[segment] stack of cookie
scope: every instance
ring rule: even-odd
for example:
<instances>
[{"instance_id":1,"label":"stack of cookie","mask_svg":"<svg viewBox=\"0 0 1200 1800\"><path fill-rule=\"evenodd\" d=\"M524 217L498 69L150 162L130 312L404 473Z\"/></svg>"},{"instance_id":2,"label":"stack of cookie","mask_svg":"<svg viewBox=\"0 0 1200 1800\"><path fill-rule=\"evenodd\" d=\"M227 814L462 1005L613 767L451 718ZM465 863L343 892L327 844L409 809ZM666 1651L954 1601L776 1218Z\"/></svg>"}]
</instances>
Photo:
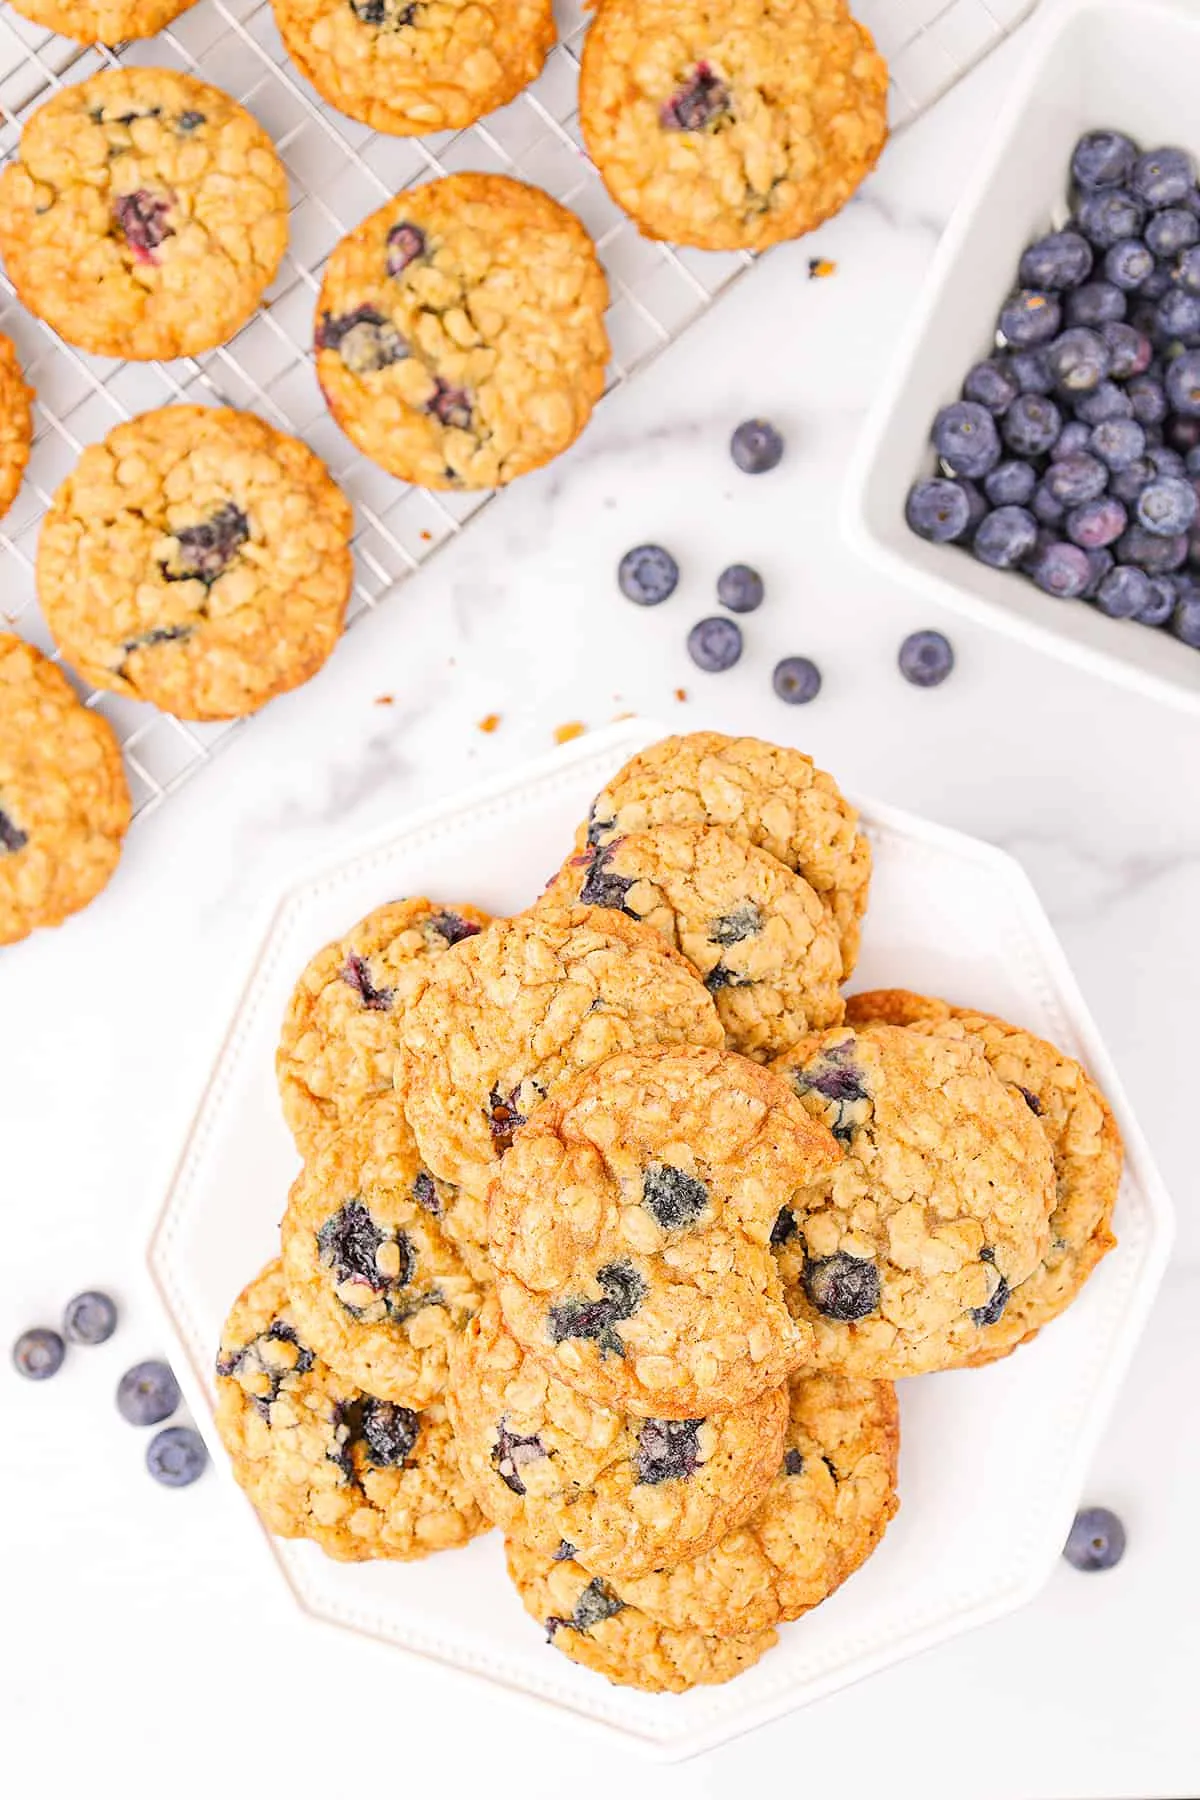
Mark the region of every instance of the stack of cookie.
<instances>
[{"instance_id":1,"label":"stack of cookie","mask_svg":"<svg viewBox=\"0 0 1200 1800\"><path fill-rule=\"evenodd\" d=\"M841 997L855 960L871 870L868 844L836 783L797 751L703 733L659 743L627 765L596 800L571 855L532 909L507 921L420 900L383 907L313 959L293 993L277 1057L284 1111L305 1161L282 1223L282 1258L251 1283L231 1313L218 1355L218 1424L239 1478L271 1528L345 1558L421 1556L500 1526L514 1585L557 1649L616 1681L669 1692L735 1676L864 1562L896 1509L897 1377L990 1361L1033 1335L1069 1303L1107 1247L1122 1156L1108 1106L1078 1064L1015 1026L900 991Z\"/></svg>"}]
</instances>

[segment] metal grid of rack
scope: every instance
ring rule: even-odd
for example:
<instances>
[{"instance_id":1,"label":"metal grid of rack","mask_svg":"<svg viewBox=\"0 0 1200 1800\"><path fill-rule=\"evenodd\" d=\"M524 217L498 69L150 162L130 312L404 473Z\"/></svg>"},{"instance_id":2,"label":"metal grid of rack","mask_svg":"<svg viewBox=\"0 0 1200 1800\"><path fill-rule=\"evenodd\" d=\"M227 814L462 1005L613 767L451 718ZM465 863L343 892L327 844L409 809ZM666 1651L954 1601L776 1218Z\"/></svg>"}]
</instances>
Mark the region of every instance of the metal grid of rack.
<instances>
[{"instance_id":1,"label":"metal grid of rack","mask_svg":"<svg viewBox=\"0 0 1200 1800\"><path fill-rule=\"evenodd\" d=\"M137 412L182 401L247 408L308 441L346 490L356 509L356 577L347 623L371 609L490 503L489 494L432 493L399 483L354 451L324 409L311 358L312 314L323 262L339 237L401 186L465 168L514 174L541 187L577 212L596 240L611 282L609 390L618 387L677 335L750 265L747 255L702 253L646 241L611 201L581 147L576 106L578 59L588 17L578 0L559 0L559 40L538 80L512 103L465 131L415 139L376 134L323 104L285 56L268 0L200 0L158 37L118 49L85 49L34 26L6 6L0 20L0 156L13 153L23 121L56 89L119 62L151 63L185 69L228 91L252 110L270 132L289 173L293 196L289 250L265 306L228 344L199 357L159 365L105 361L76 352L22 308L0 276L0 328L13 338L37 398L34 445L24 486L0 527L0 616L49 654L55 649L35 601L33 566L38 528L51 495L85 446ZM893 127L910 123L1031 11L1037 0L859 0L856 8L891 65ZM147 812L178 787L239 726L189 724L113 694L88 692L84 697L111 721L124 747L137 812Z\"/></svg>"}]
</instances>

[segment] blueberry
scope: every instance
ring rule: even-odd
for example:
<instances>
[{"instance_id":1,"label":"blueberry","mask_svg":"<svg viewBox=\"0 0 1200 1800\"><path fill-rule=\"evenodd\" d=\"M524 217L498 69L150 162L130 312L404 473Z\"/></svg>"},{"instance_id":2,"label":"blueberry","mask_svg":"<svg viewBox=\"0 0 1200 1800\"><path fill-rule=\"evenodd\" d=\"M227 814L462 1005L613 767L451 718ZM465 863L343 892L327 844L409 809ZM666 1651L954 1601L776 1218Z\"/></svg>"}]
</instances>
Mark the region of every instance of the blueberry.
<instances>
[{"instance_id":1,"label":"blueberry","mask_svg":"<svg viewBox=\"0 0 1200 1800\"><path fill-rule=\"evenodd\" d=\"M677 1230L692 1226L703 1216L710 1203L709 1191L703 1182L670 1164L655 1163L645 1169L642 1182L642 1203L662 1230Z\"/></svg>"},{"instance_id":2,"label":"blueberry","mask_svg":"<svg viewBox=\"0 0 1200 1800\"><path fill-rule=\"evenodd\" d=\"M1124 320L1128 304L1124 292L1109 282L1097 280L1088 282L1070 292L1066 298L1066 318L1069 325L1098 326L1108 321Z\"/></svg>"},{"instance_id":3,"label":"blueberry","mask_svg":"<svg viewBox=\"0 0 1200 1800\"><path fill-rule=\"evenodd\" d=\"M948 542L960 538L967 529L971 511L969 498L961 484L949 479L938 477L916 483L910 491L906 503L905 514L908 525L916 534L933 542Z\"/></svg>"},{"instance_id":4,"label":"blueberry","mask_svg":"<svg viewBox=\"0 0 1200 1800\"><path fill-rule=\"evenodd\" d=\"M491 1464L510 1491L518 1495L525 1495L527 1491L521 1470L530 1463L546 1458L548 1451L538 1435L522 1435L509 1430L506 1418L502 1418L496 1430L496 1440L491 1452Z\"/></svg>"},{"instance_id":5,"label":"blueberry","mask_svg":"<svg viewBox=\"0 0 1200 1800\"><path fill-rule=\"evenodd\" d=\"M1108 470L1097 458L1084 451L1052 461L1044 479L1045 488L1055 500L1067 506L1076 506L1096 498L1103 493L1108 481Z\"/></svg>"},{"instance_id":6,"label":"blueberry","mask_svg":"<svg viewBox=\"0 0 1200 1800\"><path fill-rule=\"evenodd\" d=\"M1104 265L1105 278L1124 292L1137 291L1155 270L1155 258L1140 238L1121 239L1106 251Z\"/></svg>"},{"instance_id":7,"label":"blueberry","mask_svg":"<svg viewBox=\"0 0 1200 1800\"><path fill-rule=\"evenodd\" d=\"M1094 427L1107 419L1132 418L1132 403L1124 389L1111 380L1105 380L1094 390L1077 398L1074 404L1077 418Z\"/></svg>"},{"instance_id":8,"label":"blueberry","mask_svg":"<svg viewBox=\"0 0 1200 1800\"><path fill-rule=\"evenodd\" d=\"M1032 392L1046 394L1052 392L1054 383L1042 348L1015 351L1007 359L1006 369L1021 393Z\"/></svg>"},{"instance_id":9,"label":"blueberry","mask_svg":"<svg viewBox=\"0 0 1200 1800\"><path fill-rule=\"evenodd\" d=\"M349 372L360 375L372 373L409 357L409 348L396 326L375 308L364 304L348 313L339 315L323 313L318 324L315 340L315 349L335 351Z\"/></svg>"},{"instance_id":10,"label":"blueberry","mask_svg":"<svg viewBox=\"0 0 1200 1800\"><path fill-rule=\"evenodd\" d=\"M995 421L986 408L974 402L958 401L940 409L936 416L931 436L935 449L949 473L965 477L978 477L987 473L1000 459L1000 444Z\"/></svg>"},{"instance_id":11,"label":"blueberry","mask_svg":"<svg viewBox=\"0 0 1200 1800\"><path fill-rule=\"evenodd\" d=\"M390 229L386 237L385 253L387 274L393 278L398 276L412 263L424 255L426 250L426 237L421 228L409 222L400 222Z\"/></svg>"},{"instance_id":12,"label":"blueberry","mask_svg":"<svg viewBox=\"0 0 1200 1800\"><path fill-rule=\"evenodd\" d=\"M1109 484L1109 491L1126 504L1135 504L1143 488L1154 479L1155 471L1147 457L1143 456L1121 470L1112 472Z\"/></svg>"},{"instance_id":13,"label":"blueberry","mask_svg":"<svg viewBox=\"0 0 1200 1800\"><path fill-rule=\"evenodd\" d=\"M209 587L227 570L250 538L250 525L246 514L234 502L226 502L207 518L192 525L178 528L174 533L178 553L171 559L177 566L162 565L162 573L167 581L197 579Z\"/></svg>"},{"instance_id":14,"label":"blueberry","mask_svg":"<svg viewBox=\"0 0 1200 1800\"><path fill-rule=\"evenodd\" d=\"M790 704L805 704L810 702L818 695L822 682L820 671L810 659L800 656L783 658L776 666L772 678L774 691L778 697Z\"/></svg>"},{"instance_id":15,"label":"blueberry","mask_svg":"<svg viewBox=\"0 0 1200 1800\"><path fill-rule=\"evenodd\" d=\"M13 1346L12 1357L14 1365L19 1373L29 1379L37 1381L48 1379L57 1373L65 1357L65 1344L59 1333L43 1328L33 1328L22 1333Z\"/></svg>"},{"instance_id":16,"label":"blueberry","mask_svg":"<svg viewBox=\"0 0 1200 1800\"><path fill-rule=\"evenodd\" d=\"M1200 294L1200 248L1188 248L1179 258L1174 271L1174 278L1179 287L1191 294Z\"/></svg>"},{"instance_id":17,"label":"blueberry","mask_svg":"<svg viewBox=\"0 0 1200 1800\"><path fill-rule=\"evenodd\" d=\"M180 1391L173 1373L165 1363L151 1360L135 1365L122 1376L117 1390L116 1401L119 1412L126 1421L136 1426L148 1426L160 1423L171 1415L180 1404Z\"/></svg>"},{"instance_id":18,"label":"blueberry","mask_svg":"<svg viewBox=\"0 0 1200 1800\"><path fill-rule=\"evenodd\" d=\"M200 1477L207 1465L208 1455L204 1442L196 1431L191 1428L176 1426L158 1432L147 1447L146 1466L154 1480L169 1488L180 1488L190 1485Z\"/></svg>"},{"instance_id":19,"label":"blueberry","mask_svg":"<svg viewBox=\"0 0 1200 1800\"><path fill-rule=\"evenodd\" d=\"M1118 562L1136 566L1151 575L1161 575L1173 573L1182 567L1188 556L1188 540L1187 536L1168 537L1147 531L1143 526L1134 523L1117 543L1116 552Z\"/></svg>"},{"instance_id":20,"label":"blueberry","mask_svg":"<svg viewBox=\"0 0 1200 1800\"><path fill-rule=\"evenodd\" d=\"M753 419L742 422L733 432L730 442L730 452L733 460L739 469L748 474L757 474L770 471L778 465L784 453L784 441L777 429L765 420Z\"/></svg>"},{"instance_id":21,"label":"blueberry","mask_svg":"<svg viewBox=\"0 0 1200 1800\"><path fill-rule=\"evenodd\" d=\"M880 1296L879 1271L874 1263L843 1252L806 1263L802 1279L806 1294L814 1308L825 1316L840 1322L852 1322L863 1319L877 1310Z\"/></svg>"},{"instance_id":22,"label":"blueberry","mask_svg":"<svg viewBox=\"0 0 1200 1800\"><path fill-rule=\"evenodd\" d=\"M1184 466L1186 474L1193 479L1200 479L1200 445L1190 447L1186 452Z\"/></svg>"},{"instance_id":23,"label":"blueberry","mask_svg":"<svg viewBox=\"0 0 1200 1800\"><path fill-rule=\"evenodd\" d=\"M1077 223L1084 236L1095 246L1105 250L1122 240L1138 238L1141 234L1145 213L1142 203L1133 193L1121 188L1108 188L1082 196L1077 211Z\"/></svg>"},{"instance_id":24,"label":"blueberry","mask_svg":"<svg viewBox=\"0 0 1200 1800\"><path fill-rule=\"evenodd\" d=\"M1033 393L1023 393L1013 402L1002 423L1004 441L1014 454L1020 457L1040 455L1049 450L1059 435L1063 421L1059 409L1049 397Z\"/></svg>"},{"instance_id":25,"label":"blueberry","mask_svg":"<svg viewBox=\"0 0 1200 1800\"><path fill-rule=\"evenodd\" d=\"M997 357L975 364L967 375L962 388L963 399L983 406L994 415L1001 416L1020 390L1004 361Z\"/></svg>"},{"instance_id":26,"label":"blueberry","mask_svg":"<svg viewBox=\"0 0 1200 1800\"><path fill-rule=\"evenodd\" d=\"M1111 551L1105 548L1087 551L1089 566L1089 580L1084 592L1084 597L1093 597L1097 592L1101 583L1110 570L1115 566L1115 560Z\"/></svg>"},{"instance_id":27,"label":"blueberry","mask_svg":"<svg viewBox=\"0 0 1200 1800\"><path fill-rule=\"evenodd\" d=\"M1008 460L999 464L985 476L983 486L988 501L995 507L1010 505L1023 506L1029 501L1037 484L1037 473L1030 463L1018 460Z\"/></svg>"},{"instance_id":28,"label":"blueberry","mask_svg":"<svg viewBox=\"0 0 1200 1800\"><path fill-rule=\"evenodd\" d=\"M1030 512L1019 506L1001 506L982 521L973 537L972 550L977 559L989 566L1000 569L1012 568L1020 564L1034 548L1037 540L1037 522Z\"/></svg>"},{"instance_id":29,"label":"blueberry","mask_svg":"<svg viewBox=\"0 0 1200 1800\"><path fill-rule=\"evenodd\" d=\"M1076 1514L1062 1555L1075 1568L1084 1572L1096 1572L1114 1567L1122 1558L1126 1544L1125 1528L1117 1515L1106 1508L1093 1507L1083 1509Z\"/></svg>"},{"instance_id":30,"label":"blueberry","mask_svg":"<svg viewBox=\"0 0 1200 1800\"><path fill-rule=\"evenodd\" d=\"M1173 634L1190 647L1200 649L1200 597L1190 595L1179 600L1169 628Z\"/></svg>"},{"instance_id":31,"label":"blueberry","mask_svg":"<svg viewBox=\"0 0 1200 1800\"><path fill-rule=\"evenodd\" d=\"M1079 598L1086 591L1092 572L1087 553L1081 548L1070 543L1054 542L1043 548L1028 565L1028 570L1035 583L1045 592L1057 598Z\"/></svg>"},{"instance_id":32,"label":"blueberry","mask_svg":"<svg viewBox=\"0 0 1200 1800\"><path fill-rule=\"evenodd\" d=\"M595 1340L605 1353L624 1354L624 1347L615 1328L616 1324L634 1316L647 1294L647 1285L631 1264L619 1262L606 1265L596 1271L596 1284L602 1289L600 1298L570 1297L550 1309L547 1316L547 1325L550 1341L555 1344L574 1338Z\"/></svg>"},{"instance_id":33,"label":"blueberry","mask_svg":"<svg viewBox=\"0 0 1200 1800\"><path fill-rule=\"evenodd\" d=\"M1071 176L1080 189L1090 190L1123 184L1130 178L1137 154L1136 144L1123 134L1110 130L1095 130L1079 138L1072 155Z\"/></svg>"},{"instance_id":34,"label":"blueberry","mask_svg":"<svg viewBox=\"0 0 1200 1800\"><path fill-rule=\"evenodd\" d=\"M679 568L674 558L661 545L645 544L631 549L622 557L618 566L618 584L622 593L635 604L649 606L662 603L674 592L679 580Z\"/></svg>"},{"instance_id":35,"label":"blueberry","mask_svg":"<svg viewBox=\"0 0 1200 1800\"><path fill-rule=\"evenodd\" d=\"M63 1334L70 1341L84 1345L97 1345L106 1341L112 1336L117 1324L117 1308L112 1299L104 1292L89 1290L78 1294L69 1301L64 1311Z\"/></svg>"},{"instance_id":36,"label":"blueberry","mask_svg":"<svg viewBox=\"0 0 1200 1800\"><path fill-rule=\"evenodd\" d=\"M1149 337L1123 321L1108 321L1100 327L1100 335L1110 353L1110 373L1115 379L1121 380L1140 375L1149 368L1153 353Z\"/></svg>"},{"instance_id":37,"label":"blueberry","mask_svg":"<svg viewBox=\"0 0 1200 1800\"><path fill-rule=\"evenodd\" d=\"M1116 541L1125 530L1128 522L1126 510L1120 500L1109 496L1077 506L1067 514L1066 531L1071 541L1088 551L1105 548Z\"/></svg>"},{"instance_id":38,"label":"blueberry","mask_svg":"<svg viewBox=\"0 0 1200 1800\"><path fill-rule=\"evenodd\" d=\"M1170 207L1154 214L1147 222L1144 233L1145 242L1156 257L1174 257L1200 242L1200 219L1187 207Z\"/></svg>"},{"instance_id":39,"label":"blueberry","mask_svg":"<svg viewBox=\"0 0 1200 1800\"><path fill-rule=\"evenodd\" d=\"M742 632L733 620L720 617L710 617L697 622L687 636L688 653L696 665L707 672L722 672L734 666L741 656L743 645Z\"/></svg>"},{"instance_id":40,"label":"blueberry","mask_svg":"<svg viewBox=\"0 0 1200 1800\"><path fill-rule=\"evenodd\" d=\"M1177 286L1171 290L1156 305L1156 325L1160 337L1168 341L1179 341L1189 348L1195 347L1200 338L1200 296Z\"/></svg>"},{"instance_id":41,"label":"blueberry","mask_svg":"<svg viewBox=\"0 0 1200 1800\"><path fill-rule=\"evenodd\" d=\"M1170 406L1187 419L1200 418L1200 351L1188 350L1173 360L1167 367L1165 381L1167 396Z\"/></svg>"},{"instance_id":42,"label":"blueberry","mask_svg":"<svg viewBox=\"0 0 1200 1800\"><path fill-rule=\"evenodd\" d=\"M1145 453L1145 459L1151 466L1157 476L1183 477L1187 471L1184 459L1177 450L1165 445L1149 445Z\"/></svg>"},{"instance_id":43,"label":"blueberry","mask_svg":"<svg viewBox=\"0 0 1200 1800\"><path fill-rule=\"evenodd\" d=\"M898 663L902 674L909 683L924 688L939 686L950 674L954 666L954 652L949 640L937 630L920 630L904 638L899 650Z\"/></svg>"},{"instance_id":44,"label":"blueberry","mask_svg":"<svg viewBox=\"0 0 1200 1800\"><path fill-rule=\"evenodd\" d=\"M1146 529L1158 536L1173 537L1188 530L1197 516L1197 495L1191 483L1176 476L1165 475L1158 477L1144 489L1137 503L1137 519Z\"/></svg>"},{"instance_id":45,"label":"blueberry","mask_svg":"<svg viewBox=\"0 0 1200 1800\"><path fill-rule=\"evenodd\" d=\"M1200 416L1189 416L1178 412L1173 416L1169 416L1163 428L1163 434L1166 441L1170 446L1186 456L1192 449L1200 445Z\"/></svg>"},{"instance_id":46,"label":"blueberry","mask_svg":"<svg viewBox=\"0 0 1200 1800\"><path fill-rule=\"evenodd\" d=\"M1106 419L1095 425L1089 440L1090 452L1110 469L1116 471L1126 469L1141 458L1146 448L1145 429L1131 418L1115 417Z\"/></svg>"},{"instance_id":47,"label":"blueberry","mask_svg":"<svg viewBox=\"0 0 1200 1800\"><path fill-rule=\"evenodd\" d=\"M1061 309L1059 301L1050 293L1037 289L1020 289L1009 297L999 314L998 329L1006 343L1022 347L1036 346L1048 342L1058 333L1061 323Z\"/></svg>"},{"instance_id":48,"label":"blueberry","mask_svg":"<svg viewBox=\"0 0 1200 1800\"><path fill-rule=\"evenodd\" d=\"M1130 315L1131 321L1136 324L1139 330L1147 331L1147 324L1143 322L1144 316L1141 309L1143 303L1158 301L1176 284L1171 264L1160 261L1136 292L1134 313Z\"/></svg>"},{"instance_id":49,"label":"blueberry","mask_svg":"<svg viewBox=\"0 0 1200 1800\"><path fill-rule=\"evenodd\" d=\"M1177 590L1174 582L1169 576L1149 578L1147 596L1135 616L1139 623L1154 627L1162 626L1170 619L1177 600Z\"/></svg>"},{"instance_id":50,"label":"blueberry","mask_svg":"<svg viewBox=\"0 0 1200 1800\"><path fill-rule=\"evenodd\" d=\"M174 228L168 223L169 203L143 188L132 193L116 198L113 204L113 214L116 225L138 261L144 264L157 264L157 259L154 253L167 238L174 235Z\"/></svg>"},{"instance_id":51,"label":"blueberry","mask_svg":"<svg viewBox=\"0 0 1200 1800\"><path fill-rule=\"evenodd\" d=\"M1058 290L1076 287L1088 278L1093 264L1092 250L1085 238L1070 229L1048 235L1029 245L1023 253L1019 267L1019 280L1024 288Z\"/></svg>"},{"instance_id":52,"label":"blueberry","mask_svg":"<svg viewBox=\"0 0 1200 1800\"><path fill-rule=\"evenodd\" d=\"M1064 503L1056 498L1043 481L1035 491L1030 504L1030 508L1036 518L1044 527L1059 527L1065 518L1067 508Z\"/></svg>"},{"instance_id":53,"label":"blueberry","mask_svg":"<svg viewBox=\"0 0 1200 1800\"><path fill-rule=\"evenodd\" d=\"M468 431L472 427L473 403L467 389L452 384L440 376L436 376L433 394L424 402L424 410L444 426Z\"/></svg>"},{"instance_id":54,"label":"blueberry","mask_svg":"<svg viewBox=\"0 0 1200 1800\"><path fill-rule=\"evenodd\" d=\"M659 122L664 130L687 132L701 132L733 116L730 91L706 62L696 64L689 78L660 109Z\"/></svg>"},{"instance_id":55,"label":"blueberry","mask_svg":"<svg viewBox=\"0 0 1200 1800\"><path fill-rule=\"evenodd\" d=\"M703 1419L660 1420L646 1419L640 1425L637 1449L633 1458L636 1485L656 1485L669 1480L687 1480L701 1465L703 1460L698 1435Z\"/></svg>"},{"instance_id":56,"label":"blueberry","mask_svg":"<svg viewBox=\"0 0 1200 1800\"><path fill-rule=\"evenodd\" d=\"M1093 390L1110 373L1111 354L1101 335L1088 327L1072 327L1061 334L1049 345L1045 353L1048 366L1058 388L1070 394Z\"/></svg>"},{"instance_id":57,"label":"blueberry","mask_svg":"<svg viewBox=\"0 0 1200 1800\"><path fill-rule=\"evenodd\" d=\"M1160 425L1167 415L1167 402L1165 390L1161 380L1148 374L1139 374L1132 377L1126 384L1126 392L1132 407L1132 416L1143 426Z\"/></svg>"},{"instance_id":58,"label":"blueberry","mask_svg":"<svg viewBox=\"0 0 1200 1800\"><path fill-rule=\"evenodd\" d=\"M747 565L735 564L729 566L721 572L717 582L717 592L719 603L735 613L747 613L756 610L762 603L765 591L761 574Z\"/></svg>"},{"instance_id":59,"label":"blueberry","mask_svg":"<svg viewBox=\"0 0 1200 1800\"><path fill-rule=\"evenodd\" d=\"M1131 186L1135 194L1148 206L1157 210L1176 206L1187 198L1193 186L1196 174L1194 161L1188 152L1175 147L1163 147L1148 151L1135 160L1131 177Z\"/></svg>"},{"instance_id":60,"label":"blueberry","mask_svg":"<svg viewBox=\"0 0 1200 1800\"><path fill-rule=\"evenodd\" d=\"M1059 460L1087 449L1091 428L1084 422L1073 419L1065 424L1050 453L1053 460Z\"/></svg>"}]
</instances>

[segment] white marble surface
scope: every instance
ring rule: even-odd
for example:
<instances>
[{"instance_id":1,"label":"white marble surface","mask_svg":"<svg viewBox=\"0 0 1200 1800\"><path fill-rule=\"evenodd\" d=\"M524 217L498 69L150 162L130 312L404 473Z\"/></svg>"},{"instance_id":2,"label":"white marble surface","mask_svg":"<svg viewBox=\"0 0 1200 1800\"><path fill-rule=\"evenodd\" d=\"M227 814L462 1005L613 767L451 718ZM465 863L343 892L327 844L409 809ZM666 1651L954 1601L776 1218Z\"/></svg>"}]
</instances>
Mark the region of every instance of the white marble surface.
<instances>
[{"instance_id":1,"label":"white marble surface","mask_svg":"<svg viewBox=\"0 0 1200 1800\"><path fill-rule=\"evenodd\" d=\"M90 1769L127 1773L130 1793L148 1792L158 1770L174 1792L307 1795L375 1779L534 1799L620 1789L632 1799L812 1785L841 1799L885 1791L908 1800L1102 1800L1200 1794L1200 1754L1192 1723L1200 1612L1194 1537L1200 1252L1194 1146L1200 971L1200 736L1194 723L955 620L856 565L837 536L836 497L856 428L1015 59L1005 50L893 149L860 201L810 242L772 254L701 324L601 414L573 455L517 488L350 638L310 690L276 705L163 811L137 829L109 895L67 929L5 953L0 971L3 1252L0 1256L0 1340L56 1312L81 1285L109 1286L126 1305L120 1336L39 1390L0 1369L0 1715L5 1773L55 1772L55 1794ZM191 1111L263 911L294 870L401 812L548 745L555 725L638 709L675 725L754 730L799 744L852 786L1001 843L1022 859L1050 911L1175 1194L1180 1224L1174 1263L1086 1491L1125 1515L1131 1544L1121 1569L1089 1581L1062 1567L1040 1600L1022 1612L679 1770L657 1770L561 1728L538 1729L509 1701L301 1619L252 1538L233 1528L236 1497L212 1477L182 1495L157 1491L140 1470L143 1442L112 1413L111 1390L123 1366L160 1348L137 1272L145 1225ZM689 665L682 643L725 562L759 565L770 589L735 672L707 678ZM671 604L643 613L620 599L612 577L619 552L649 536L676 549L685 575ZM932 694L907 688L894 667L900 637L921 625L943 625L959 652L955 678ZM732 424L753 412L778 420L790 449L776 474L752 481L733 470L724 448ZM773 661L795 651L815 656L826 678L817 704L789 711L769 691ZM808 282L808 256L836 258L835 278ZM493 710L503 721L490 737L474 727Z\"/></svg>"}]
</instances>

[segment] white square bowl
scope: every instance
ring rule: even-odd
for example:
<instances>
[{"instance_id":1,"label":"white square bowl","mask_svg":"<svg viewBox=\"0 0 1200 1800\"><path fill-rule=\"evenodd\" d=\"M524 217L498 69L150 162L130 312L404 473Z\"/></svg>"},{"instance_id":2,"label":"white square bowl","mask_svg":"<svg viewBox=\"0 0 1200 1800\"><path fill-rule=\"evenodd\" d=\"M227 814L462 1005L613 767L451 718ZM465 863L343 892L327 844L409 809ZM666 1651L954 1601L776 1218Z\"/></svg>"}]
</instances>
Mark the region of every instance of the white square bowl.
<instances>
[{"instance_id":1,"label":"white square bowl","mask_svg":"<svg viewBox=\"0 0 1200 1800\"><path fill-rule=\"evenodd\" d=\"M1020 866L992 847L871 803L863 809L877 864L856 986L903 985L977 1004L1042 1031L1087 1062L1107 1091L1126 1139L1128 1159L1115 1222L1120 1241L1068 1315L1020 1353L990 1368L902 1382L901 1510L876 1556L824 1606L782 1632L780 1647L730 1685L659 1697L614 1687L553 1651L507 1587L498 1533L422 1563L347 1565L327 1560L314 1545L270 1539L239 1495L229 1528L258 1532L302 1608L316 1616L503 1686L666 1760L690 1756L1020 1604L1036 1593L1056 1562L1094 1444L1165 1266L1171 1235L1170 1205L1046 918ZM561 859L594 794L625 760L662 732L636 720L614 727L447 805L414 818L287 890L261 943L147 1246L148 1268L175 1345L174 1365L219 1469L229 1468L213 1429L213 1356L231 1299L278 1247L278 1223L298 1161L279 1109L272 1067L280 1022L292 986L308 956L373 906L404 892L471 901L505 914L530 903Z\"/></svg>"},{"instance_id":2,"label":"white square bowl","mask_svg":"<svg viewBox=\"0 0 1200 1800\"><path fill-rule=\"evenodd\" d=\"M1200 156L1200 119L1196 98L1200 56L1200 8L1183 0L1059 0L1036 32L1027 63L996 123L988 152L942 238L920 303L864 431L847 487L842 521L853 547L888 573L935 596L945 604L1077 664L1200 715L1200 653L1165 632L1108 618L1086 602L1053 600L1022 575L992 570L958 547L925 542L909 530L903 515L911 482L935 470L929 433L937 409L956 398L968 367L992 350L994 319L1013 286L1023 246L1065 217L1070 153L1078 137L1089 128L1116 127L1147 147L1177 142Z\"/></svg>"}]
</instances>

